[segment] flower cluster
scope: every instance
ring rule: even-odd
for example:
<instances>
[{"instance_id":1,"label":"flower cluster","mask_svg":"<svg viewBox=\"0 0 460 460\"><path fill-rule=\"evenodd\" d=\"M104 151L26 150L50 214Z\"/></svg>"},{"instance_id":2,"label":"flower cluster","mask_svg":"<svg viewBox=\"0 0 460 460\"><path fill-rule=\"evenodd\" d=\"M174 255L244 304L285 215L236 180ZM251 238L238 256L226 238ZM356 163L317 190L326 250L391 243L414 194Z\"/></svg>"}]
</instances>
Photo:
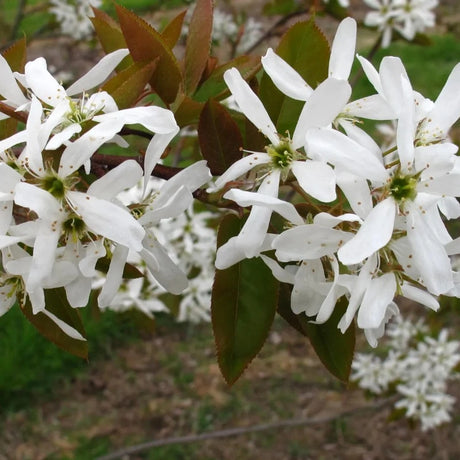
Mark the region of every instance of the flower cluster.
<instances>
[{"instance_id":1,"label":"flower cluster","mask_svg":"<svg viewBox=\"0 0 460 460\"><path fill-rule=\"evenodd\" d=\"M407 40L412 41L417 33L422 32L426 29L435 25L435 14L432 10L438 5L438 0L363 0L367 5L377 11L368 12L365 18L365 25L372 27L377 27L382 34L382 47L386 48L390 44L393 30L397 31Z\"/></svg>"},{"instance_id":2,"label":"flower cluster","mask_svg":"<svg viewBox=\"0 0 460 460\"><path fill-rule=\"evenodd\" d=\"M50 0L50 6L49 10L55 17L60 26L61 32L66 35L69 35L77 40L83 39L91 35L93 31L92 23L89 19L92 15L91 7L98 7L102 4L102 0Z\"/></svg>"},{"instance_id":3,"label":"flower cluster","mask_svg":"<svg viewBox=\"0 0 460 460\"><path fill-rule=\"evenodd\" d=\"M446 393L448 381L457 376L454 370L460 362L460 355L459 350L460 342L449 340L447 330L442 329L437 338L429 336L427 326L421 321L414 323L409 320L402 320L399 316L397 321L391 323L388 328L388 352L384 358L377 357L371 354L357 354L352 365L354 372L351 378L359 383L360 387L380 396L394 389L402 397L395 404L396 409L404 409L407 417L421 422L422 430L431 429L451 420L450 414L452 410L455 399Z\"/></svg>"},{"instance_id":4,"label":"flower cluster","mask_svg":"<svg viewBox=\"0 0 460 460\"><path fill-rule=\"evenodd\" d=\"M23 304L29 299L33 313L42 312L50 317L70 335L80 339L78 332L67 326L45 308L45 289L64 288L69 303L73 308L86 306L100 263L108 265L107 276L98 298L101 307L111 304L121 283L125 264L130 253L135 254L144 261L151 277L167 291L178 294L188 286L187 277L171 259L152 231L162 219L178 216L190 206L193 200L192 192L207 182L211 176L203 161L194 164L163 183L159 190L152 192L147 187L150 175L166 147L179 130L172 112L164 108L149 106L119 110L115 101L108 93L101 91L88 95L88 91L99 86L129 52L123 48L107 55L86 74L65 90L47 70L46 62L42 57L27 63L24 74L13 73L4 58L0 57L3 78L0 84L0 94L4 99L2 104L27 113L26 128L0 142L0 190L2 205L0 215L0 248L2 253L1 312L5 312L17 299ZM143 168L134 160L124 161L112 169L101 171L92 167L95 152L105 143L116 143L124 148L128 144L119 134L125 125L139 124L152 134L144 155ZM141 197L128 203L121 202L120 193L136 185L144 177Z\"/></svg>"},{"instance_id":5,"label":"flower cluster","mask_svg":"<svg viewBox=\"0 0 460 460\"><path fill-rule=\"evenodd\" d=\"M153 230L155 237L174 261L189 278L188 286L182 291L178 306L177 321L188 321L196 323L210 320L211 291L214 275L214 265L216 242L216 232L209 225L218 218L218 214L207 211L196 212L192 207L176 217L161 220ZM106 308L116 311L123 311L135 308L152 317L155 312L166 312L170 310L161 299L166 290L154 280L147 270L143 261L138 257L130 262L145 274L144 278L125 280L116 296ZM122 193L119 197L121 201L128 204L141 198L143 193L142 187L138 185ZM157 193L165 182L160 179L150 178L148 189ZM94 286L98 287L101 283L99 279Z\"/></svg>"},{"instance_id":6,"label":"flower cluster","mask_svg":"<svg viewBox=\"0 0 460 460\"><path fill-rule=\"evenodd\" d=\"M292 285L291 307L295 313L303 313L320 324L329 319L339 298L346 296L349 306L338 324L343 333L357 315L357 326L363 329L370 344L375 347L388 319L399 312L394 300L398 294L435 310L439 307L436 295L459 296L459 272L453 269L450 257L459 253L460 239L452 240L442 218L457 218L460 214L460 205L456 199L460 194L460 164L456 153L459 148L448 140L448 131L460 115L460 63L455 67L435 103L413 90L400 58L385 57L377 71L365 58L357 57L377 93L350 103L351 90L348 80L355 50L356 22L348 17L340 24L332 46L328 77L313 90L297 72L270 49L262 59L263 68L280 91L290 98L305 102L293 132L279 133L260 100L235 68L225 72L224 78L240 110L267 138L266 151L250 152L219 177L209 191L227 190L223 197L251 210L241 232L218 249L216 266L222 270L245 258L261 256L278 280ZM369 134L360 127L362 119L389 120L395 124L396 142L384 151ZM269 233L269 227L273 211L285 219L285 229L279 234ZM275 249L275 259L262 253ZM297 206L282 199L288 195Z\"/></svg>"}]
</instances>

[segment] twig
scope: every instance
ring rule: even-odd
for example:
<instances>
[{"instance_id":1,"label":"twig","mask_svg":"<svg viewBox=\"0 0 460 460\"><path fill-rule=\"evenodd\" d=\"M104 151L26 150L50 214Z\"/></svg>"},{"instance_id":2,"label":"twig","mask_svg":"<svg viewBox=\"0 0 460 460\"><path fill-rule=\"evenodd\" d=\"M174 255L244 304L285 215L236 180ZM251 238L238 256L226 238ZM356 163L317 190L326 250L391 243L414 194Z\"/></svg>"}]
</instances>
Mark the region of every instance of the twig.
<instances>
[{"instance_id":1,"label":"twig","mask_svg":"<svg viewBox=\"0 0 460 460\"><path fill-rule=\"evenodd\" d=\"M303 9L291 13L286 15L281 18L270 27L251 47L245 50L245 54L249 54L254 51L257 47L267 39L274 35L275 35L275 30L286 23L294 17L308 13L308 11Z\"/></svg>"},{"instance_id":2,"label":"twig","mask_svg":"<svg viewBox=\"0 0 460 460\"><path fill-rule=\"evenodd\" d=\"M113 460L121 458L127 455L139 453L152 448L174 444L180 444L239 435L283 428L326 423L344 417L354 415L361 412L370 411L384 407L391 404L395 401L395 397L391 397L372 404L348 410L332 416L328 416L312 418L289 419L276 422L245 427L232 428L194 435L165 438L167 439L154 440L122 449L106 455L97 458L96 460Z\"/></svg>"},{"instance_id":3,"label":"twig","mask_svg":"<svg viewBox=\"0 0 460 460\"><path fill-rule=\"evenodd\" d=\"M27 0L20 0L18 6L14 22L11 31L10 37L10 41L14 41L18 31L21 22L24 16L24 10L26 6Z\"/></svg>"},{"instance_id":4,"label":"twig","mask_svg":"<svg viewBox=\"0 0 460 460\"><path fill-rule=\"evenodd\" d=\"M17 111L12 107L8 105L1 101L0 102L0 112L1 112L19 121L26 123L28 115L26 112L18 111Z\"/></svg>"}]
</instances>

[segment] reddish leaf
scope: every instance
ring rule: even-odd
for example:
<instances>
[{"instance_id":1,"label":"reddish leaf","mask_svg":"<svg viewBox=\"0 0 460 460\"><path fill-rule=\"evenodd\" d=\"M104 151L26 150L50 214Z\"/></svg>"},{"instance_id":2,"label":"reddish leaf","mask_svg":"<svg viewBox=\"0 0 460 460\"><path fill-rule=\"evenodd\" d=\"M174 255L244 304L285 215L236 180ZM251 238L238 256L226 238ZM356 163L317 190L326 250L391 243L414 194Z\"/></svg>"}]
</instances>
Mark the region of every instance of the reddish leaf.
<instances>
[{"instance_id":1,"label":"reddish leaf","mask_svg":"<svg viewBox=\"0 0 460 460\"><path fill-rule=\"evenodd\" d=\"M218 362L221 371L227 383L231 385L237 380L262 347L266 339L272 324L278 301L278 281L273 278L271 272L261 259L257 258L243 260L243 261L225 270L217 270L212 291L212 304L211 308L213 328L217 350ZM218 247L240 231L242 223L235 215L227 215L223 220L220 226L218 236Z\"/></svg>"},{"instance_id":2,"label":"reddish leaf","mask_svg":"<svg viewBox=\"0 0 460 460\"><path fill-rule=\"evenodd\" d=\"M17 41L5 50L2 54L8 63L10 67L13 71L20 72L24 72L24 68L26 61L26 56L27 52L26 47L26 39L24 38Z\"/></svg>"},{"instance_id":3,"label":"reddish leaf","mask_svg":"<svg viewBox=\"0 0 460 460\"><path fill-rule=\"evenodd\" d=\"M164 102L168 104L174 101L178 92L182 79L182 75L177 60L160 34L141 18L123 7L116 5L116 8L123 34L133 59L137 62L153 61L159 57L158 64L150 83L155 90Z\"/></svg>"},{"instance_id":4,"label":"reddish leaf","mask_svg":"<svg viewBox=\"0 0 460 460\"><path fill-rule=\"evenodd\" d=\"M88 358L88 342L75 339L69 336L50 318L45 314L41 312L35 315L32 312L32 308L29 300L27 299L25 304L21 306L21 310L26 317L43 336L61 348L70 353L79 357L86 359ZM78 311L70 306L67 300L64 288L45 290L45 299L46 309L53 314L80 333L85 338L85 332Z\"/></svg>"},{"instance_id":5,"label":"reddish leaf","mask_svg":"<svg viewBox=\"0 0 460 460\"><path fill-rule=\"evenodd\" d=\"M184 72L184 78L185 92L190 95L194 92L206 67L209 55L211 42L213 15L213 4L212 0L197 0L190 24L185 53Z\"/></svg>"},{"instance_id":6,"label":"reddish leaf","mask_svg":"<svg viewBox=\"0 0 460 460\"><path fill-rule=\"evenodd\" d=\"M149 82L156 67L157 61L151 61L146 64L140 63L134 63L126 69L120 72L109 80L103 85L102 90L107 91L114 99L120 109L130 108L135 103L147 84Z\"/></svg>"},{"instance_id":7,"label":"reddish leaf","mask_svg":"<svg viewBox=\"0 0 460 460\"><path fill-rule=\"evenodd\" d=\"M239 128L223 105L211 99L205 105L201 113L198 128L198 134L201 151L204 157L207 161L213 175L221 175L227 170L229 166L242 157L242 150L243 140Z\"/></svg>"},{"instance_id":8,"label":"reddish leaf","mask_svg":"<svg viewBox=\"0 0 460 460\"><path fill-rule=\"evenodd\" d=\"M180 13L168 23L162 32L161 35L166 45L171 49L173 49L180 37L183 24L184 18L186 14L187 9Z\"/></svg>"},{"instance_id":9,"label":"reddish leaf","mask_svg":"<svg viewBox=\"0 0 460 460\"><path fill-rule=\"evenodd\" d=\"M200 102L205 102L211 98L214 98L220 100L229 95L230 93L223 78L223 75L225 71L233 67L237 68L245 79L248 80L252 78L260 69L260 58L255 56L241 56L214 69L209 78L204 81L193 96L194 99Z\"/></svg>"},{"instance_id":10,"label":"reddish leaf","mask_svg":"<svg viewBox=\"0 0 460 460\"><path fill-rule=\"evenodd\" d=\"M176 121L180 127L198 123L201 112L203 108L203 104L196 101L187 96L183 96L182 100L178 106L174 111Z\"/></svg>"},{"instance_id":11,"label":"reddish leaf","mask_svg":"<svg viewBox=\"0 0 460 460\"><path fill-rule=\"evenodd\" d=\"M105 53L107 54L119 49L123 49L128 47L120 27L118 23L106 13L96 8L93 7L94 17L90 18L95 29L98 38ZM118 68L122 70L127 68L133 62L131 57L127 56L119 65Z\"/></svg>"}]
</instances>

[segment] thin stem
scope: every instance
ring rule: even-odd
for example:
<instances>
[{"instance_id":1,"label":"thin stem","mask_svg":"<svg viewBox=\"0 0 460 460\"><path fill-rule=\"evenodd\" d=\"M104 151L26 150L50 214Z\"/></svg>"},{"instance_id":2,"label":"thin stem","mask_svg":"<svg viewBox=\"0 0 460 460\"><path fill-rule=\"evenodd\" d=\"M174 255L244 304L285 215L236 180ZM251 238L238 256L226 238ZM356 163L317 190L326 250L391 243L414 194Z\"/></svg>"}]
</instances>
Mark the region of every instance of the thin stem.
<instances>
[{"instance_id":1,"label":"thin stem","mask_svg":"<svg viewBox=\"0 0 460 460\"><path fill-rule=\"evenodd\" d=\"M0 112L1 112L15 119L24 123L28 122L27 121L28 114L25 112L21 111L17 111L12 107L8 105L1 101L0 102Z\"/></svg>"},{"instance_id":2,"label":"thin stem","mask_svg":"<svg viewBox=\"0 0 460 460\"><path fill-rule=\"evenodd\" d=\"M26 6L27 2L27 0L20 0L18 6L16 13L15 19L13 24L10 36L10 40L13 41L15 40L20 24L24 16L24 10Z\"/></svg>"}]
</instances>

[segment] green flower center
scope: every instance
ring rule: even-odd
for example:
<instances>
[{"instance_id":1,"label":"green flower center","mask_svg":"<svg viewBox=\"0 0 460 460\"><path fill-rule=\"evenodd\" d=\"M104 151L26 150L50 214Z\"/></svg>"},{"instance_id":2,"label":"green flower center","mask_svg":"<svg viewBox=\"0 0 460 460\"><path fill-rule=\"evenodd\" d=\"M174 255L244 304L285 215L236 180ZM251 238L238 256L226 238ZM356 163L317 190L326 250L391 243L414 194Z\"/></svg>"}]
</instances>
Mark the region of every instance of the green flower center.
<instances>
[{"instance_id":1,"label":"green flower center","mask_svg":"<svg viewBox=\"0 0 460 460\"><path fill-rule=\"evenodd\" d=\"M267 153L271 157L273 168L283 169L289 167L292 162L296 157L296 152L292 150L290 142L281 142L279 145L275 146L271 144L266 149Z\"/></svg>"},{"instance_id":2,"label":"green flower center","mask_svg":"<svg viewBox=\"0 0 460 460\"><path fill-rule=\"evenodd\" d=\"M389 188L390 193L397 202L403 202L407 200L413 201L417 194L416 188L417 180L414 176L395 176L391 181Z\"/></svg>"},{"instance_id":3,"label":"green flower center","mask_svg":"<svg viewBox=\"0 0 460 460\"><path fill-rule=\"evenodd\" d=\"M42 188L49 192L53 196L58 199L63 199L65 195L65 185L63 180L56 176L49 176L44 178L41 182Z\"/></svg>"},{"instance_id":4,"label":"green flower center","mask_svg":"<svg viewBox=\"0 0 460 460\"><path fill-rule=\"evenodd\" d=\"M72 216L63 222L63 228L66 234L69 235L69 234L75 237L79 237L81 235L85 232L86 228L85 222L78 216Z\"/></svg>"}]
</instances>

